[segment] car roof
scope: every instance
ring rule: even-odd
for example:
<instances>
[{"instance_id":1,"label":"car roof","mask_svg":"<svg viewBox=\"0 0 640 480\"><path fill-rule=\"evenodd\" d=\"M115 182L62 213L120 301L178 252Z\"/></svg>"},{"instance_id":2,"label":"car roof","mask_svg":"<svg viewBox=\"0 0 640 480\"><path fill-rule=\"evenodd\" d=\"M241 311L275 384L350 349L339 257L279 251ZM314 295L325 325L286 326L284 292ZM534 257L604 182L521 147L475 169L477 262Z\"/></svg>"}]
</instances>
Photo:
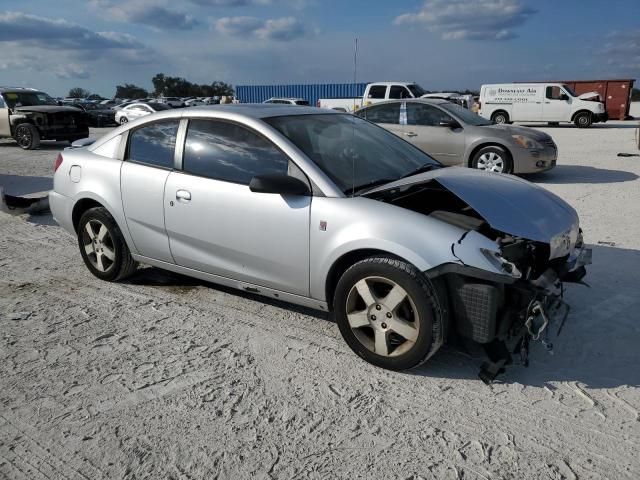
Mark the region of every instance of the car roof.
<instances>
[{"instance_id":1,"label":"car roof","mask_svg":"<svg viewBox=\"0 0 640 480\"><path fill-rule=\"evenodd\" d=\"M395 99L387 100L375 103L362 108L361 110L370 108L381 105L387 104L391 104L400 102L413 103L421 103L435 105L439 105L453 103L447 100L438 98L408 98L404 99Z\"/></svg>"},{"instance_id":2,"label":"car roof","mask_svg":"<svg viewBox=\"0 0 640 480\"><path fill-rule=\"evenodd\" d=\"M0 86L0 93L14 93L29 92L33 92L44 93L39 90L33 88L21 87Z\"/></svg>"},{"instance_id":3,"label":"car roof","mask_svg":"<svg viewBox=\"0 0 640 480\"><path fill-rule=\"evenodd\" d=\"M344 113L328 109L313 107L278 104L231 104L190 107L188 110L189 114L193 112L211 112L213 113L223 111L234 113L248 117L259 119L280 116L316 114L337 114Z\"/></svg>"}]
</instances>

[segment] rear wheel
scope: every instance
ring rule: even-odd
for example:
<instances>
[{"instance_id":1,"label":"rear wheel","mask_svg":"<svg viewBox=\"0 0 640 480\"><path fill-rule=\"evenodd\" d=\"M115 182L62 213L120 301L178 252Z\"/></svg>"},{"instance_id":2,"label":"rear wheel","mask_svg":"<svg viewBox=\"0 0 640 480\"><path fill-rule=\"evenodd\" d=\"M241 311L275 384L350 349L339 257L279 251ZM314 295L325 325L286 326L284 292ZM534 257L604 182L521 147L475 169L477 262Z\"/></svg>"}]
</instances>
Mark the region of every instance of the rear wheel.
<instances>
[{"instance_id":1,"label":"rear wheel","mask_svg":"<svg viewBox=\"0 0 640 480\"><path fill-rule=\"evenodd\" d=\"M509 116L506 112L502 111L497 111L491 116L491 120L496 124L505 124L509 123Z\"/></svg>"},{"instance_id":2,"label":"rear wheel","mask_svg":"<svg viewBox=\"0 0 640 480\"><path fill-rule=\"evenodd\" d=\"M591 126L592 122L592 114L589 112L579 112L574 119L574 121L575 125L579 128L587 128Z\"/></svg>"},{"instance_id":3,"label":"rear wheel","mask_svg":"<svg viewBox=\"0 0 640 480\"><path fill-rule=\"evenodd\" d=\"M504 148L497 146L488 146L480 149L474 156L471 163L472 167L480 170L489 171L497 173L511 173L513 170L511 159L508 153Z\"/></svg>"},{"instance_id":4,"label":"rear wheel","mask_svg":"<svg viewBox=\"0 0 640 480\"><path fill-rule=\"evenodd\" d=\"M37 149L40 144L40 134L38 130L34 125L28 123L24 123L17 126L15 132L15 139L21 148L27 150Z\"/></svg>"},{"instance_id":5,"label":"rear wheel","mask_svg":"<svg viewBox=\"0 0 640 480\"><path fill-rule=\"evenodd\" d=\"M120 119L120 124L123 125L127 123L128 122L128 118L126 116L122 116Z\"/></svg>"},{"instance_id":6,"label":"rear wheel","mask_svg":"<svg viewBox=\"0 0 640 480\"><path fill-rule=\"evenodd\" d=\"M353 351L368 362L380 367L395 370L405 370L420 365L438 350L443 340L442 314L438 297L434 286L423 274L412 265L401 260L389 257L371 257L356 263L345 272L338 283L334 299L334 311L342 336Z\"/></svg>"},{"instance_id":7,"label":"rear wheel","mask_svg":"<svg viewBox=\"0 0 640 480\"><path fill-rule=\"evenodd\" d=\"M123 236L115 221L104 207L96 207L88 210L81 216L78 227L78 241L81 254L84 261L91 273L102 280L111 281L121 280L131 275L137 269L137 264L133 259Z\"/></svg>"}]
</instances>

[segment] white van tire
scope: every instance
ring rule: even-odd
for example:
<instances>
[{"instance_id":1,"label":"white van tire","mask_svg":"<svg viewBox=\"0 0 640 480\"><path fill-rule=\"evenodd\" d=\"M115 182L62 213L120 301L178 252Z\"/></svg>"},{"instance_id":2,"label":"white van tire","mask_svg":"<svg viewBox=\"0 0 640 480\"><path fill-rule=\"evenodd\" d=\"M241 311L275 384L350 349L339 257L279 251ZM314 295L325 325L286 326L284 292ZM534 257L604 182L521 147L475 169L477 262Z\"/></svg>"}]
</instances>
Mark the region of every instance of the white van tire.
<instances>
[{"instance_id":1,"label":"white van tire","mask_svg":"<svg viewBox=\"0 0 640 480\"><path fill-rule=\"evenodd\" d=\"M593 121L592 114L589 112L579 112L574 118L574 122L577 127L580 128L587 128L591 126Z\"/></svg>"},{"instance_id":2,"label":"white van tire","mask_svg":"<svg viewBox=\"0 0 640 480\"><path fill-rule=\"evenodd\" d=\"M491 119L495 124L508 124L509 122L509 116L507 112L500 110L501 111L497 111L492 114Z\"/></svg>"}]
</instances>

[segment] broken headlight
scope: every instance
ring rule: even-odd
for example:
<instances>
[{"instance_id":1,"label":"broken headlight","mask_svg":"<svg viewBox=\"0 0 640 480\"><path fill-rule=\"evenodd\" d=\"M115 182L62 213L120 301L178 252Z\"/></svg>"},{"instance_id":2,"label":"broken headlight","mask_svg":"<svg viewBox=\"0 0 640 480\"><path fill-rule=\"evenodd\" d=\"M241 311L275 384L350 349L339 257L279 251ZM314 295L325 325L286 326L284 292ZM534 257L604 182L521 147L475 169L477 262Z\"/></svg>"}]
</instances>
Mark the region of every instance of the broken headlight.
<instances>
[{"instance_id":1,"label":"broken headlight","mask_svg":"<svg viewBox=\"0 0 640 480\"><path fill-rule=\"evenodd\" d=\"M497 269L505 273L506 274L518 279L522 277L522 274L515 264L505 259L499 252L485 248L481 248L480 250L490 263Z\"/></svg>"}]
</instances>

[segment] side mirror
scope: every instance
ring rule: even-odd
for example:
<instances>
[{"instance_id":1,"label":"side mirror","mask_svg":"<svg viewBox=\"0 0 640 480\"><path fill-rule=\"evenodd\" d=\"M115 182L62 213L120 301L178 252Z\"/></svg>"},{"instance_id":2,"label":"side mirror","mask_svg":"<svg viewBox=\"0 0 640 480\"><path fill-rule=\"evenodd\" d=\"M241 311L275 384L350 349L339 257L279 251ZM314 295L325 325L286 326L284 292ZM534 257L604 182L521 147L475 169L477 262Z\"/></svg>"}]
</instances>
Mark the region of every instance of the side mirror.
<instances>
[{"instance_id":1,"label":"side mirror","mask_svg":"<svg viewBox=\"0 0 640 480\"><path fill-rule=\"evenodd\" d=\"M443 127L452 128L450 129L460 128L461 126L458 122L452 119L448 120L442 120L439 122L439 126Z\"/></svg>"},{"instance_id":2,"label":"side mirror","mask_svg":"<svg viewBox=\"0 0 640 480\"><path fill-rule=\"evenodd\" d=\"M250 182L249 187L252 192L261 193L266 193L286 195L307 195L310 193L309 186L301 180L284 174L267 174L263 175L258 175L253 177Z\"/></svg>"}]
</instances>

